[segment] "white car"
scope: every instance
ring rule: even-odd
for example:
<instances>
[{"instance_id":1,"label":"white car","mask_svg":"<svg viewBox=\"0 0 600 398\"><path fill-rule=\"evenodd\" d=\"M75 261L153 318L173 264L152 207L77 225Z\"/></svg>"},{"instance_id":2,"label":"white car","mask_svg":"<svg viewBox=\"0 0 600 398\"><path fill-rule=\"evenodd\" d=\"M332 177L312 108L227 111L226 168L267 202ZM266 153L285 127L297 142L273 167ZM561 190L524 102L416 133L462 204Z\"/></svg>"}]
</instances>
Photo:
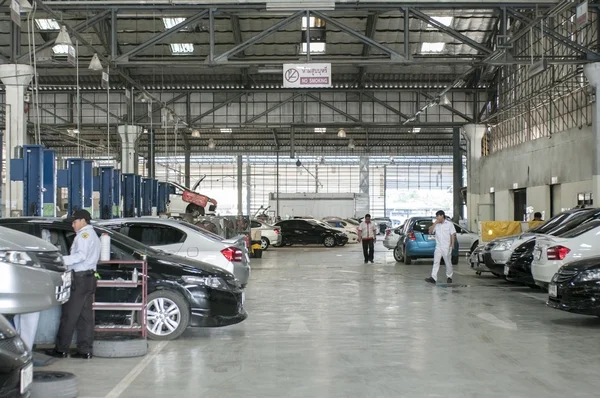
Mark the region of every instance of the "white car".
<instances>
[{"instance_id":1,"label":"white car","mask_svg":"<svg viewBox=\"0 0 600 398\"><path fill-rule=\"evenodd\" d=\"M225 239L190 223L169 219L163 219L151 217L143 217L141 218L132 218L101 220L95 221L94 223L117 231L150 247L172 254L204 262L225 270L233 274L239 281L242 287L246 287L250 274L250 261L247 248L244 239Z\"/></svg>"},{"instance_id":2,"label":"white car","mask_svg":"<svg viewBox=\"0 0 600 398\"><path fill-rule=\"evenodd\" d=\"M386 231L384 240L383 241L383 246L389 250L393 250L395 249L402 234L404 228L404 224L392 229L388 228Z\"/></svg>"},{"instance_id":3,"label":"white car","mask_svg":"<svg viewBox=\"0 0 600 398\"><path fill-rule=\"evenodd\" d=\"M282 239L281 228L276 226L271 225L257 220L251 220L251 229L259 229L261 233L261 248L263 251L268 249L270 245L277 247L281 245Z\"/></svg>"},{"instance_id":4,"label":"white car","mask_svg":"<svg viewBox=\"0 0 600 398\"><path fill-rule=\"evenodd\" d=\"M538 286L544 287L548 286L554 276L562 266L570 262L582 259L600 254L600 242L598 238L600 234L600 220L592 220L566 232L558 236L543 235L537 237L536 245L533 253L532 272L535 281Z\"/></svg>"},{"instance_id":5,"label":"white car","mask_svg":"<svg viewBox=\"0 0 600 398\"><path fill-rule=\"evenodd\" d=\"M348 237L348 243L358 243L359 239L358 238L358 231L356 226L347 222L343 220L335 220L332 219L328 220L323 220L324 223L333 228L342 232L346 233Z\"/></svg>"}]
</instances>

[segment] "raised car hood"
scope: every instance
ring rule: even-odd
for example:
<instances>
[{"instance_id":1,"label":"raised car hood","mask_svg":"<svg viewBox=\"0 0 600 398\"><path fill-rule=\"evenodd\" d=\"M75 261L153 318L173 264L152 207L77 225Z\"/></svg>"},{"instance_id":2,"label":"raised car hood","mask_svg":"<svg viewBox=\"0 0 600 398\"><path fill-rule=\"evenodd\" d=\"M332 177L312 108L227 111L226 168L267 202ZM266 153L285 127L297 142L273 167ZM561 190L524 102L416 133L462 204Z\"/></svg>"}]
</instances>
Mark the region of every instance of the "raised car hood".
<instances>
[{"instance_id":1,"label":"raised car hood","mask_svg":"<svg viewBox=\"0 0 600 398\"><path fill-rule=\"evenodd\" d=\"M4 227L0 227L0 250L38 251L57 251L58 249L47 241L25 233Z\"/></svg>"}]
</instances>

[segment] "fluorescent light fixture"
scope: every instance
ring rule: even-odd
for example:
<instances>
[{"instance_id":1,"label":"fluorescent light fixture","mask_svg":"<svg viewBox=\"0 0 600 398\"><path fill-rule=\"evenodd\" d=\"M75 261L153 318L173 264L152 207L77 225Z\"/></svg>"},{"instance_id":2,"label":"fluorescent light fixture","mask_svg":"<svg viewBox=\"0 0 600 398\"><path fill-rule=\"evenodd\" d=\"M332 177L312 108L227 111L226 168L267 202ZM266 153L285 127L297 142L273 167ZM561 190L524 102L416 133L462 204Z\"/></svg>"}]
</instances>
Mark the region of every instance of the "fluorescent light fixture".
<instances>
[{"instance_id":1,"label":"fluorescent light fixture","mask_svg":"<svg viewBox=\"0 0 600 398\"><path fill-rule=\"evenodd\" d=\"M413 128L412 129L412 133L415 134L419 133L421 131L421 127L415 127Z\"/></svg>"},{"instance_id":2,"label":"fluorescent light fixture","mask_svg":"<svg viewBox=\"0 0 600 398\"><path fill-rule=\"evenodd\" d=\"M55 19L36 19L35 21L38 28L39 29L45 31L60 30L60 26Z\"/></svg>"},{"instance_id":3,"label":"fluorescent light fixture","mask_svg":"<svg viewBox=\"0 0 600 398\"><path fill-rule=\"evenodd\" d=\"M191 43L173 43L171 44L170 45L172 54L175 55L186 55L193 54L194 52L194 45Z\"/></svg>"},{"instance_id":4,"label":"fluorescent light fixture","mask_svg":"<svg viewBox=\"0 0 600 398\"><path fill-rule=\"evenodd\" d=\"M445 47L445 43L441 42L436 42L432 43L428 42L423 42L422 45L421 49L421 53L441 53Z\"/></svg>"},{"instance_id":5,"label":"fluorescent light fixture","mask_svg":"<svg viewBox=\"0 0 600 398\"><path fill-rule=\"evenodd\" d=\"M325 21L319 18L314 17L310 17L310 28L324 28L325 26ZM306 30L307 28L307 17L303 17L302 20L302 30Z\"/></svg>"},{"instance_id":6,"label":"fluorescent light fixture","mask_svg":"<svg viewBox=\"0 0 600 398\"><path fill-rule=\"evenodd\" d=\"M310 50L311 54L325 54L326 47L326 43L324 42L311 42L310 45ZM303 54L307 54L308 44L309 43L302 43L302 47L300 53Z\"/></svg>"},{"instance_id":7,"label":"fluorescent light fixture","mask_svg":"<svg viewBox=\"0 0 600 398\"><path fill-rule=\"evenodd\" d=\"M271 11L298 11L303 10L326 11L331 11L335 10L335 0L307 1L287 0L289 1L281 0L273 2L270 1L266 2L266 10Z\"/></svg>"},{"instance_id":8,"label":"fluorescent light fixture","mask_svg":"<svg viewBox=\"0 0 600 398\"><path fill-rule=\"evenodd\" d=\"M180 17L169 17L165 18L162 18L164 23L165 29L170 29L186 20L188 18Z\"/></svg>"},{"instance_id":9,"label":"fluorescent light fixture","mask_svg":"<svg viewBox=\"0 0 600 398\"><path fill-rule=\"evenodd\" d=\"M208 148L210 149L214 149L216 147L216 143L213 138L210 138L208 141Z\"/></svg>"},{"instance_id":10,"label":"fluorescent light fixture","mask_svg":"<svg viewBox=\"0 0 600 398\"><path fill-rule=\"evenodd\" d=\"M232 132L232 128L221 128L220 131L222 133L231 134Z\"/></svg>"},{"instance_id":11,"label":"fluorescent light fixture","mask_svg":"<svg viewBox=\"0 0 600 398\"><path fill-rule=\"evenodd\" d=\"M452 24L453 20L453 17L451 16L433 16L430 18L436 21L443 25L448 27ZM434 26L430 25L428 25L428 27L432 28L436 28Z\"/></svg>"},{"instance_id":12,"label":"fluorescent light fixture","mask_svg":"<svg viewBox=\"0 0 600 398\"><path fill-rule=\"evenodd\" d=\"M317 133L322 133L320 134L326 133L327 129L327 128L316 127L315 129L314 127L314 132Z\"/></svg>"},{"instance_id":13,"label":"fluorescent light fixture","mask_svg":"<svg viewBox=\"0 0 600 398\"><path fill-rule=\"evenodd\" d=\"M53 46L52 50L53 50L54 55L68 55L69 47L67 44L58 44L54 46Z\"/></svg>"}]
</instances>

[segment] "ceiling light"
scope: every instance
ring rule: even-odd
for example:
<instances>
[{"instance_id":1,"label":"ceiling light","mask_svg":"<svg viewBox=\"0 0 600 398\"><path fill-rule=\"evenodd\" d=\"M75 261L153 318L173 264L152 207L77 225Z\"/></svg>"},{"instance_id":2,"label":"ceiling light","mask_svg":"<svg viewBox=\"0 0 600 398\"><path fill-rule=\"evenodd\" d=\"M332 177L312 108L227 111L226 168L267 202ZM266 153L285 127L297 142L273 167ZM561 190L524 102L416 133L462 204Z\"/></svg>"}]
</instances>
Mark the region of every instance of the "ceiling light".
<instances>
[{"instance_id":1,"label":"ceiling light","mask_svg":"<svg viewBox=\"0 0 600 398\"><path fill-rule=\"evenodd\" d=\"M445 46L445 43L441 42L436 42L432 43L428 42L423 42L422 45L421 49L421 53L438 53L442 52Z\"/></svg>"},{"instance_id":2,"label":"ceiling light","mask_svg":"<svg viewBox=\"0 0 600 398\"><path fill-rule=\"evenodd\" d=\"M69 49L69 45L65 44L58 44L54 46L53 46L52 50L53 50L54 55L68 55Z\"/></svg>"},{"instance_id":3,"label":"ceiling light","mask_svg":"<svg viewBox=\"0 0 600 398\"><path fill-rule=\"evenodd\" d=\"M167 18L162 18L164 23L165 29L170 29L179 24L185 21L188 18L180 17L169 17Z\"/></svg>"},{"instance_id":4,"label":"ceiling light","mask_svg":"<svg viewBox=\"0 0 600 398\"><path fill-rule=\"evenodd\" d=\"M213 138L210 138L208 141L208 148L210 149L214 149L216 147L216 143Z\"/></svg>"},{"instance_id":5,"label":"ceiling light","mask_svg":"<svg viewBox=\"0 0 600 398\"><path fill-rule=\"evenodd\" d=\"M327 129L328 128L324 128L319 127L315 128L314 127L314 132L317 133L322 133L320 134L326 133Z\"/></svg>"},{"instance_id":6,"label":"ceiling light","mask_svg":"<svg viewBox=\"0 0 600 398\"><path fill-rule=\"evenodd\" d=\"M340 138L344 138L346 137L346 133L344 129L340 129L338 132L337 136Z\"/></svg>"},{"instance_id":7,"label":"ceiling light","mask_svg":"<svg viewBox=\"0 0 600 398\"><path fill-rule=\"evenodd\" d=\"M201 136L200 131L196 129L195 128L192 132L191 136L197 138Z\"/></svg>"},{"instance_id":8,"label":"ceiling light","mask_svg":"<svg viewBox=\"0 0 600 398\"><path fill-rule=\"evenodd\" d=\"M299 167L302 165L301 161L298 159L296 162L296 166Z\"/></svg>"},{"instance_id":9,"label":"ceiling light","mask_svg":"<svg viewBox=\"0 0 600 398\"><path fill-rule=\"evenodd\" d=\"M39 29L45 31L60 30L60 26L55 19L36 19L35 21L38 28Z\"/></svg>"},{"instance_id":10,"label":"ceiling light","mask_svg":"<svg viewBox=\"0 0 600 398\"><path fill-rule=\"evenodd\" d=\"M98 57L97 53L94 53L93 57L89 65L88 69L96 71L102 71L103 69L103 67Z\"/></svg>"},{"instance_id":11,"label":"ceiling light","mask_svg":"<svg viewBox=\"0 0 600 398\"><path fill-rule=\"evenodd\" d=\"M55 41L56 46L57 45L72 45L72 42L70 37L66 29L66 26L63 25Z\"/></svg>"},{"instance_id":12,"label":"ceiling light","mask_svg":"<svg viewBox=\"0 0 600 398\"><path fill-rule=\"evenodd\" d=\"M324 28L325 26L325 20L322 19L317 17L310 17L310 28ZM302 30L306 30L307 28L307 17L303 17L302 20Z\"/></svg>"},{"instance_id":13,"label":"ceiling light","mask_svg":"<svg viewBox=\"0 0 600 398\"><path fill-rule=\"evenodd\" d=\"M148 132L148 131L145 127L143 130L143 134L147 134Z\"/></svg>"},{"instance_id":14,"label":"ceiling light","mask_svg":"<svg viewBox=\"0 0 600 398\"><path fill-rule=\"evenodd\" d=\"M324 42L311 42L310 45L310 53L313 54L325 54L326 47L326 43ZM303 42L301 47L300 54L307 54L308 48L308 43Z\"/></svg>"},{"instance_id":15,"label":"ceiling light","mask_svg":"<svg viewBox=\"0 0 600 398\"><path fill-rule=\"evenodd\" d=\"M220 131L222 133L231 134L232 132L232 128L221 128Z\"/></svg>"},{"instance_id":16,"label":"ceiling light","mask_svg":"<svg viewBox=\"0 0 600 398\"><path fill-rule=\"evenodd\" d=\"M194 52L194 45L191 43L171 43L170 45L172 54L175 55L184 55L193 54Z\"/></svg>"},{"instance_id":17,"label":"ceiling light","mask_svg":"<svg viewBox=\"0 0 600 398\"><path fill-rule=\"evenodd\" d=\"M420 132L421 131L421 127L414 127L411 132L414 134L416 134Z\"/></svg>"},{"instance_id":18,"label":"ceiling light","mask_svg":"<svg viewBox=\"0 0 600 398\"><path fill-rule=\"evenodd\" d=\"M453 18L452 16L433 16L430 18L438 22L443 25L448 27L452 24ZM434 26L430 25L428 25L428 28L435 28Z\"/></svg>"},{"instance_id":19,"label":"ceiling light","mask_svg":"<svg viewBox=\"0 0 600 398\"><path fill-rule=\"evenodd\" d=\"M353 149L355 149L356 146L354 140L352 139L351 138L348 144L348 148Z\"/></svg>"}]
</instances>

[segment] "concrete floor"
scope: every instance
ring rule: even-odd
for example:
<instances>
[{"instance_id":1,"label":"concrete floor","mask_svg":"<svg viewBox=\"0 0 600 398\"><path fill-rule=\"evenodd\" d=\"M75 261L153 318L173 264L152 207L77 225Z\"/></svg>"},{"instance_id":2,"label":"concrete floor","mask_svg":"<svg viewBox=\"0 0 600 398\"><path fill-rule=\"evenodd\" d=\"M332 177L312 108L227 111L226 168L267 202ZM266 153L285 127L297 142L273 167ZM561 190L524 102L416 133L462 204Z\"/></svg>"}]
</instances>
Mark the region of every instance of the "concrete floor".
<instances>
[{"instance_id":1,"label":"concrete floor","mask_svg":"<svg viewBox=\"0 0 600 398\"><path fill-rule=\"evenodd\" d=\"M452 285L431 286L423 281L431 270L431 261L421 261L409 266L396 264L391 253L378 242L375 265L363 265L361 247L353 245L335 249L296 247L267 250L261 260L253 260L253 272L247 291L246 306L250 317L242 324L219 329L189 329L179 340L168 342L150 342L151 352L143 358L125 359L60 360L46 368L73 372L79 377L80 397L164 397L175 394L180 397L470 397L594 397L600 392L598 336L600 319L569 314L546 308L544 293L506 283L492 276L475 276L462 257Z\"/></svg>"}]
</instances>

